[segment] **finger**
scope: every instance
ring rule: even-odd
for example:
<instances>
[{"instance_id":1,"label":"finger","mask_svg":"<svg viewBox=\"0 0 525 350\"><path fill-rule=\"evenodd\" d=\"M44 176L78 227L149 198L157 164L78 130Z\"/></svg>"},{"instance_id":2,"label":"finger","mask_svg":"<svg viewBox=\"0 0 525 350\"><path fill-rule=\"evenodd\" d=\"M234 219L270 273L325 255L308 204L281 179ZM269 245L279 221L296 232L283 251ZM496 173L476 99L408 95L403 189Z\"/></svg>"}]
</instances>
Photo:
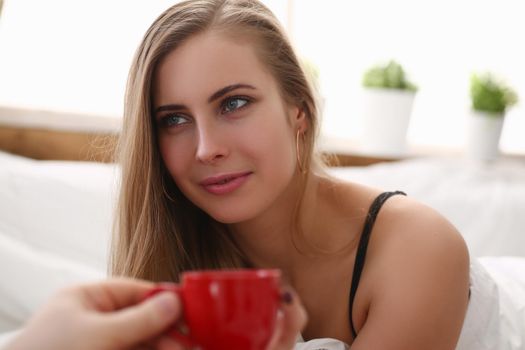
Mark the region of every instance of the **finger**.
<instances>
[{"instance_id":1,"label":"finger","mask_svg":"<svg viewBox=\"0 0 525 350\"><path fill-rule=\"evenodd\" d=\"M156 341L155 345L155 349L158 350L184 350L185 348L174 340L168 336L162 336Z\"/></svg>"},{"instance_id":2,"label":"finger","mask_svg":"<svg viewBox=\"0 0 525 350\"><path fill-rule=\"evenodd\" d=\"M282 300L281 313L278 318L275 331L266 350L285 350L292 349L296 342L298 336L306 324L307 318L306 312L299 300L297 294L290 288L286 288L282 294Z\"/></svg>"},{"instance_id":3,"label":"finger","mask_svg":"<svg viewBox=\"0 0 525 350\"><path fill-rule=\"evenodd\" d=\"M150 346L145 345L141 345L135 348L132 349L134 350L152 350L156 349Z\"/></svg>"},{"instance_id":4,"label":"finger","mask_svg":"<svg viewBox=\"0 0 525 350\"><path fill-rule=\"evenodd\" d=\"M283 328L283 312L279 309L278 313L275 326L274 331L268 345L267 344L266 350L275 350L279 349L279 342L282 336Z\"/></svg>"},{"instance_id":5,"label":"finger","mask_svg":"<svg viewBox=\"0 0 525 350\"><path fill-rule=\"evenodd\" d=\"M89 305L98 311L115 311L138 303L143 300L145 294L156 285L153 283L141 280L125 278L116 278L101 282L80 286L79 285L79 290L83 292L84 296L88 301L87 305Z\"/></svg>"},{"instance_id":6,"label":"finger","mask_svg":"<svg viewBox=\"0 0 525 350\"><path fill-rule=\"evenodd\" d=\"M177 295L171 292L160 292L141 303L121 310L113 313L109 313L101 315L103 321L101 327L108 336L114 338L114 343L120 347L127 347L145 341L159 335L176 321L181 316L181 305Z\"/></svg>"}]
</instances>

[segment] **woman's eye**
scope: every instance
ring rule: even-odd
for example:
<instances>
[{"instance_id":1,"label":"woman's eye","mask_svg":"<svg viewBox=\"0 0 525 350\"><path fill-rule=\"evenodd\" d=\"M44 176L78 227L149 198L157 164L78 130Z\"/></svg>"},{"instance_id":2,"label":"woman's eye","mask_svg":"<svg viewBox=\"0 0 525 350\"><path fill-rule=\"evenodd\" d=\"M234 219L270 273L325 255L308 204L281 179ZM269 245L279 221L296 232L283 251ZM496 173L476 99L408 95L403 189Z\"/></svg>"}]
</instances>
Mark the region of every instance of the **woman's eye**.
<instances>
[{"instance_id":1,"label":"woman's eye","mask_svg":"<svg viewBox=\"0 0 525 350\"><path fill-rule=\"evenodd\" d=\"M161 127L175 127L184 124L188 122L187 118L181 115L175 114L172 114L161 117L159 121Z\"/></svg>"},{"instance_id":2,"label":"woman's eye","mask_svg":"<svg viewBox=\"0 0 525 350\"><path fill-rule=\"evenodd\" d=\"M250 101L248 98L236 97L232 98L230 98L224 101L222 105L222 112L225 113L229 113L234 111L247 105Z\"/></svg>"}]
</instances>

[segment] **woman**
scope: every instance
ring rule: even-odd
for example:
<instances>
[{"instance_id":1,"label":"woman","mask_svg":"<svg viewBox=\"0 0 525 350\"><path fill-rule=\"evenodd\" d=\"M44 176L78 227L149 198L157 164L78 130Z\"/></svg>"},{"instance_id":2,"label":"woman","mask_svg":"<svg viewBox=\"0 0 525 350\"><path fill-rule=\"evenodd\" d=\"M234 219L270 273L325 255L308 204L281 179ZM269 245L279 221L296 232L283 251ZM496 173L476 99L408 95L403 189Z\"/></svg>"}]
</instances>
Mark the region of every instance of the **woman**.
<instances>
[{"instance_id":1,"label":"woman","mask_svg":"<svg viewBox=\"0 0 525 350\"><path fill-rule=\"evenodd\" d=\"M164 12L148 30L135 56L128 80L120 153L122 180L112 264L112 274L156 281L176 281L184 270L236 267L280 267L287 281L295 288L308 314L308 321L301 334L303 339L334 338L356 349L454 349L459 338L469 298L469 256L464 242L457 230L438 213L398 192L388 192L334 179L323 172L321 163L314 153L318 116L314 94L283 31L270 11L256 0L198 0L179 3Z\"/></svg>"}]
</instances>

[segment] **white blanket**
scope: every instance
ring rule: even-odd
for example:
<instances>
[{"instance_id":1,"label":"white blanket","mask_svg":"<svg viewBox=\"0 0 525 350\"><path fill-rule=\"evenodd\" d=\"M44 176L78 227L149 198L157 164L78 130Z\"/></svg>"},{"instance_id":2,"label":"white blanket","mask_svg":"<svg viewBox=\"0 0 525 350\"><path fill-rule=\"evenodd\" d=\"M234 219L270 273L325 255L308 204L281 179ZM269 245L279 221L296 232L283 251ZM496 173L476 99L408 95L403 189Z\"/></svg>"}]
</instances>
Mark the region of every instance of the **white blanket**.
<instances>
[{"instance_id":1,"label":"white blanket","mask_svg":"<svg viewBox=\"0 0 525 350\"><path fill-rule=\"evenodd\" d=\"M495 349L518 350L525 350L525 258L507 257L491 257L487 258L474 259L471 265L470 279L471 283L471 296L469 304L457 350L490 350Z\"/></svg>"}]
</instances>

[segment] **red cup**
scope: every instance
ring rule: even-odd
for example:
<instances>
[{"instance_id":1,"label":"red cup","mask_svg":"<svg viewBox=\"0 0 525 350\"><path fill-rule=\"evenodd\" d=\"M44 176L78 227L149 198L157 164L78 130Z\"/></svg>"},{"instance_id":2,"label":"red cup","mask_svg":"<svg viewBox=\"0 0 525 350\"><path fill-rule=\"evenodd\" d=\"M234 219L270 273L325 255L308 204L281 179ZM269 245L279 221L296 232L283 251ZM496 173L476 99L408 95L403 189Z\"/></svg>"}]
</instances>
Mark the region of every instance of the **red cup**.
<instances>
[{"instance_id":1,"label":"red cup","mask_svg":"<svg viewBox=\"0 0 525 350\"><path fill-rule=\"evenodd\" d=\"M181 284L161 284L149 292L146 298L162 291L171 291L177 293L182 301L183 309L183 319L188 332L183 332L180 327L174 327L169 333L173 338L188 347L196 347L206 350L264 350L268 344L274 329L280 301L279 287L281 274L279 270L267 269L240 269L236 270L211 270L186 272L182 274Z\"/></svg>"}]
</instances>

